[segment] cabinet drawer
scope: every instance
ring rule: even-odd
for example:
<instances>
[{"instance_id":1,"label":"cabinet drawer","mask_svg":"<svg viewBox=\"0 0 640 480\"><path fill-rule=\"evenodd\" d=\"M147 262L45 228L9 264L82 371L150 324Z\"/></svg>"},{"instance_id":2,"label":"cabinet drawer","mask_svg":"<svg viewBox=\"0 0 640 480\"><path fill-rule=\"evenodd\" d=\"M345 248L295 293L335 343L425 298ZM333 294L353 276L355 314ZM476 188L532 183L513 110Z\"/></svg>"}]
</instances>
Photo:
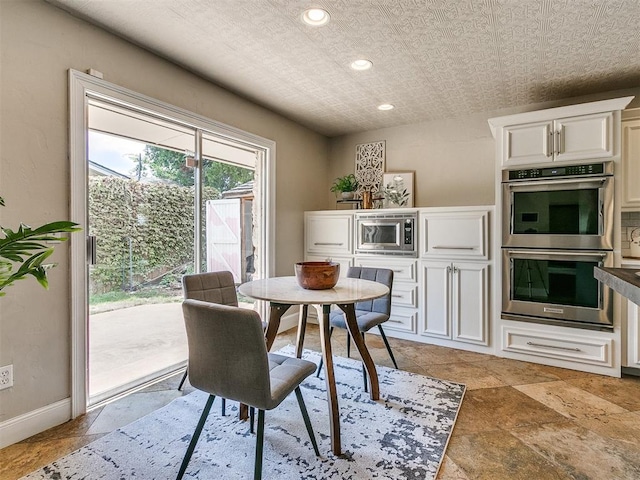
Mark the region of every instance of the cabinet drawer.
<instances>
[{"instance_id":1,"label":"cabinet drawer","mask_svg":"<svg viewBox=\"0 0 640 480\"><path fill-rule=\"evenodd\" d=\"M382 324L385 330L389 329L407 332L415 332L417 321L417 310L411 308L392 306L391 313L389 320Z\"/></svg>"},{"instance_id":2,"label":"cabinet drawer","mask_svg":"<svg viewBox=\"0 0 640 480\"><path fill-rule=\"evenodd\" d=\"M471 211L469 212L424 213L421 218L421 234L422 240L420 255L430 257L466 258L488 259L488 211Z\"/></svg>"},{"instance_id":3,"label":"cabinet drawer","mask_svg":"<svg viewBox=\"0 0 640 480\"><path fill-rule=\"evenodd\" d=\"M539 356L596 365L613 367L612 348L612 340L585 336L571 336L548 332L540 332L532 330L502 326L502 349L506 351Z\"/></svg>"},{"instance_id":4,"label":"cabinet drawer","mask_svg":"<svg viewBox=\"0 0 640 480\"><path fill-rule=\"evenodd\" d=\"M417 282L417 260L403 258L383 257L359 257L355 256L355 266L361 267L382 268L391 269L394 273L394 289L396 281Z\"/></svg>"},{"instance_id":5,"label":"cabinet drawer","mask_svg":"<svg viewBox=\"0 0 640 480\"><path fill-rule=\"evenodd\" d=\"M406 284L394 282L392 289L391 300L392 305L417 308L418 285L413 284Z\"/></svg>"},{"instance_id":6,"label":"cabinet drawer","mask_svg":"<svg viewBox=\"0 0 640 480\"><path fill-rule=\"evenodd\" d=\"M340 214L336 215L305 215L305 236L306 252L311 253L346 255L352 254L353 223L353 219L352 215L346 214Z\"/></svg>"}]
</instances>

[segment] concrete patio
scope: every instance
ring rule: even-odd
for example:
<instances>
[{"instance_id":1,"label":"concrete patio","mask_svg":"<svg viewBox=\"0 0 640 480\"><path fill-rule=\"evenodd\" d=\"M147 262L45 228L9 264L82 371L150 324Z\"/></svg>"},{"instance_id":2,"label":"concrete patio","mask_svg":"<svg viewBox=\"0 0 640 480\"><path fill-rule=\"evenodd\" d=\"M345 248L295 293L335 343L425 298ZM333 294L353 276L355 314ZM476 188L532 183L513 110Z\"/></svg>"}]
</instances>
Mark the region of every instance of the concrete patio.
<instances>
[{"instance_id":1,"label":"concrete patio","mask_svg":"<svg viewBox=\"0 0 640 480\"><path fill-rule=\"evenodd\" d=\"M157 377L175 370L184 366L187 358L187 341L180 302L142 305L90 315L89 328L90 345L89 364L89 388L91 403L94 404Z\"/></svg>"}]
</instances>

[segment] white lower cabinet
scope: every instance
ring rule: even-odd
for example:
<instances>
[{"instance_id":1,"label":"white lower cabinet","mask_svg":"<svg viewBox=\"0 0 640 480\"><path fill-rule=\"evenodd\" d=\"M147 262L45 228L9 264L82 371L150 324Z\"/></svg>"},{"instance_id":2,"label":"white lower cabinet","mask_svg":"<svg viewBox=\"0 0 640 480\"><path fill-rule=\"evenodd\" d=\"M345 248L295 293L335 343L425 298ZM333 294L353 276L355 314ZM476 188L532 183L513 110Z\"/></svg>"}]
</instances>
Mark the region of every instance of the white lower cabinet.
<instances>
[{"instance_id":1,"label":"white lower cabinet","mask_svg":"<svg viewBox=\"0 0 640 480\"><path fill-rule=\"evenodd\" d=\"M589 364L598 366L609 367L613 366L612 354L613 350L613 340L595 334L570 332L564 333L554 331L547 326L536 326L536 328L527 326L517 327L506 324L502 326L502 351L550 358L573 363Z\"/></svg>"},{"instance_id":2,"label":"white lower cabinet","mask_svg":"<svg viewBox=\"0 0 640 480\"><path fill-rule=\"evenodd\" d=\"M627 367L640 368L640 307L631 301L627 301L627 352L626 365Z\"/></svg>"},{"instance_id":3,"label":"white lower cabinet","mask_svg":"<svg viewBox=\"0 0 640 480\"><path fill-rule=\"evenodd\" d=\"M390 318L383 326L384 330L393 330L401 332L415 333L417 328L418 308L418 289L417 260L412 258L399 258L387 256L368 257L364 256L356 256L354 262L357 267L386 268L393 270L394 275L391 299L391 311Z\"/></svg>"},{"instance_id":4,"label":"white lower cabinet","mask_svg":"<svg viewBox=\"0 0 640 480\"><path fill-rule=\"evenodd\" d=\"M392 269L394 273L390 318L383 326L387 336L485 353L493 353L489 331L489 266L492 262L489 253L488 233L491 229L492 208L486 206L425 208L419 210L420 221L417 234L420 258L395 255L354 254L353 245L355 221L352 213L340 211L305 212L305 261L324 261L328 259L340 263L340 276L345 277L350 266ZM314 317L314 310L310 309L309 315Z\"/></svg>"},{"instance_id":5,"label":"white lower cabinet","mask_svg":"<svg viewBox=\"0 0 640 480\"><path fill-rule=\"evenodd\" d=\"M481 262L422 261L422 310L423 316L420 334L427 336L480 345L488 345L489 302L488 287L488 263Z\"/></svg>"},{"instance_id":6,"label":"white lower cabinet","mask_svg":"<svg viewBox=\"0 0 640 480\"><path fill-rule=\"evenodd\" d=\"M417 309L397 306L392 304L391 312L389 320L385 323L383 325L384 330L390 329L398 331L413 333L416 331L418 313ZM375 333L375 329L371 331Z\"/></svg>"}]
</instances>

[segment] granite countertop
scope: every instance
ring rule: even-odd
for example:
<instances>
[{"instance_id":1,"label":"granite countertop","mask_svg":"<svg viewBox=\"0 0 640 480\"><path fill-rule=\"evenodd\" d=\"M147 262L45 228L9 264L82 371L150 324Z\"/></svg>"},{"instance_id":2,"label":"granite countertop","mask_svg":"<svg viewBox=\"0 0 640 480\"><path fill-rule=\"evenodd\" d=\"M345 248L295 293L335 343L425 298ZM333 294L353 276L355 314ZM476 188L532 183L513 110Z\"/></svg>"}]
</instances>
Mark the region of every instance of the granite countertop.
<instances>
[{"instance_id":1,"label":"granite countertop","mask_svg":"<svg viewBox=\"0 0 640 480\"><path fill-rule=\"evenodd\" d=\"M594 277L615 291L637 304L640 305L640 268L616 268L594 267Z\"/></svg>"}]
</instances>

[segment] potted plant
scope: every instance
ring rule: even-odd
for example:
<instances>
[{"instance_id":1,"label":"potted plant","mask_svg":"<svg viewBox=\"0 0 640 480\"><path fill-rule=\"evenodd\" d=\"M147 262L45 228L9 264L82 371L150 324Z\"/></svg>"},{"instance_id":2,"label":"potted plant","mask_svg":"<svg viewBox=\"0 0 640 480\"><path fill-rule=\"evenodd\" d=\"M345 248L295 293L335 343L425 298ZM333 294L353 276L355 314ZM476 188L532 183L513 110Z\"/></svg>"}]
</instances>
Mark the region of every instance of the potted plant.
<instances>
[{"instance_id":1,"label":"potted plant","mask_svg":"<svg viewBox=\"0 0 640 480\"><path fill-rule=\"evenodd\" d=\"M341 193L342 199L353 199L356 191L359 185L357 180L354 174L349 174L342 177L336 178L330 190L331 192L336 193Z\"/></svg>"},{"instance_id":2,"label":"potted plant","mask_svg":"<svg viewBox=\"0 0 640 480\"><path fill-rule=\"evenodd\" d=\"M15 232L7 228L0 227L3 236L0 240L0 296L5 296L3 289L24 278L28 275L33 276L44 288L48 288L47 270L55 266L55 264L43 264L44 260L53 253L54 248L51 244L67 241L66 237L59 236L59 234L77 231L81 229L75 223L67 221L59 221L46 224L34 229L22 223ZM4 200L0 196L0 206L4 206Z\"/></svg>"}]
</instances>

